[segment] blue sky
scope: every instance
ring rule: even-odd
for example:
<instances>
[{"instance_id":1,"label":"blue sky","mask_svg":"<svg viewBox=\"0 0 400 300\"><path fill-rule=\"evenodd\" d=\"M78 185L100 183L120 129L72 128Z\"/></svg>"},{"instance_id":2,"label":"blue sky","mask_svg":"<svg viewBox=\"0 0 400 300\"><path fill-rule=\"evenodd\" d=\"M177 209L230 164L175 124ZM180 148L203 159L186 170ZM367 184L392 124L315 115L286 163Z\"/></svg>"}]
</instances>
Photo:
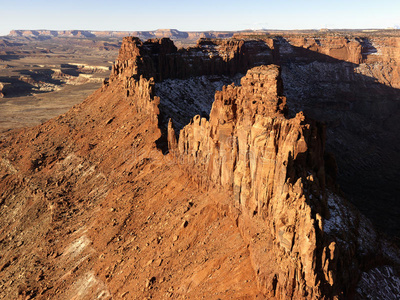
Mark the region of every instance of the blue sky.
<instances>
[{"instance_id":1,"label":"blue sky","mask_svg":"<svg viewBox=\"0 0 400 300\"><path fill-rule=\"evenodd\" d=\"M52 29L56 30L67 29L110 30L152 30L160 28L173 28L185 31L227 30L260 29L317 29L325 27L330 28L384 28L400 25L400 0L361 1L327 0L245 1L212 1L208 0L198 1L162 1L156 0L144 1L110 0L106 1L100 0L69 0L65 1L55 0L29 0L0 0L0 35L6 34L12 29Z\"/></svg>"}]
</instances>

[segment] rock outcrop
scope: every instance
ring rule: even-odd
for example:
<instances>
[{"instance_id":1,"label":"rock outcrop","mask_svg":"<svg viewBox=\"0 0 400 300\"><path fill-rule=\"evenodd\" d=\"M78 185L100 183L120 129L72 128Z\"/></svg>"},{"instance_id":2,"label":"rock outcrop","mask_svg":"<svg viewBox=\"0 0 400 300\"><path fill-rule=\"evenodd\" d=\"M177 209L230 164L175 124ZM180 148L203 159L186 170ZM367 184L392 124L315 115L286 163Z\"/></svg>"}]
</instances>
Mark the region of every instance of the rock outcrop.
<instances>
[{"instance_id":1,"label":"rock outcrop","mask_svg":"<svg viewBox=\"0 0 400 300\"><path fill-rule=\"evenodd\" d=\"M233 76L237 73L245 73L247 69L257 65L265 64L272 61L271 54L265 51L269 48L262 41L224 40L200 39L196 47L191 47L187 49L177 49L173 42L166 38L149 40L143 43L140 39L133 37L126 37L123 41L118 58L112 69L110 80L124 77L126 78L136 76L136 79L141 75L147 78L153 78L158 82L170 78L187 78L192 76L211 75L229 75Z\"/></svg>"},{"instance_id":2,"label":"rock outcrop","mask_svg":"<svg viewBox=\"0 0 400 300\"><path fill-rule=\"evenodd\" d=\"M0 98L3 98L4 96L3 90L4 88L4 84L0 82Z\"/></svg>"},{"instance_id":3,"label":"rock outcrop","mask_svg":"<svg viewBox=\"0 0 400 300\"><path fill-rule=\"evenodd\" d=\"M399 236L400 230L397 220L399 216L397 185L399 155L397 150L400 145L398 120L400 92L399 85L400 80L399 73L397 37L361 36L348 37L347 41L339 37L335 39L343 41L342 46L332 37L321 37L307 38L307 42L293 42L294 37L282 37L274 44L277 61L282 69L282 76L285 83L285 91L293 116L296 111L302 110L309 116L327 123L327 149L335 154L339 168L340 175L338 181L342 188L354 204L373 220L378 228L392 235ZM352 46L353 52L350 51L350 44L355 46L357 42L361 47ZM333 58L334 53L341 54Z\"/></svg>"},{"instance_id":4,"label":"rock outcrop","mask_svg":"<svg viewBox=\"0 0 400 300\"><path fill-rule=\"evenodd\" d=\"M259 41L203 41L193 50L177 50L171 41L163 39L144 42L134 38L126 38L108 81L88 99L65 114L36 127L8 133L1 138L0 194L0 253L0 295L20 297L67 298L138 298L187 297L192 299L209 298L324 299L359 299L373 297L390 300L399 293L399 250L376 232L370 222L344 199L335 183L336 165L332 155L325 152L325 127L300 113L290 117L283 92L281 69L276 65L256 66L274 56L266 55L253 61L248 52L264 43ZM197 116L176 135L172 119L161 128L162 100L156 94L156 83L196 75L222 75L246 71L240 86L229 85L216 92L209 119ZM166 133L169 154L164 155L159 148L159 140ZM380 286L371 286L371 278L379 278ZM195 61L205 66L197 70L190 65Z\"/></svg>"},{"instance_id":5,"label":"rock outcrop","mask_svg":"<svg viewBox=\"0 0 400 300\"><path fill-rule=\"evenodd\" d=\"M2 82L0 82L0 98L4 98L9 90L11 89L11 84Z\"/></svg>"},{"instance_id":6,"label":"rock outcrop","mask_svg":"<svg viewBox=\"0 0 400 300\"><path fill-rule=\"evenodd\" d=\"M357 278L362 272L359 261L353 259L354 254L349 246L364 248L351 240L355 237L349 232L354 225L356 235L364 234L356 223L361 218L355 214L348 227L341 232L343 241L339 241L325 226L332 218L328 204L334 193L335 164L324 152L325 131L323 125L308 119L301 113L290 119L286 117L286 100L282 93L282 85L279 68L272 65L252 68L242 80L240 87L228 86L216 94L209 121L197 115L181 132L177 143L170 123L168 132L170 150L193 180L206 189L221 189L231 196L225 208L235 219L244 239L249 243L253 267L255 271L259 289L269 298L288 299L304 299L354 297ZM368 258L360 255L361 262Z\"/></svg>"},{"instance_id":7,"label":"rock outcrop","mask_svg":"<svg viewBox=\"0 0 400 300\"><path fill-rule=\"evenodd\" d=\"M343 212L353 209L340 197L335 195L336 164L330 155L325 153L325 129L321 124L307 119L300 113L291 119L286 118L287 110L279 68L270 66L252 69L242 80L240 87L228 86L216 94L209 121L197 115L180 133L178 142L171 121L168 125L169 150L187 173L199 186L206 189L219 189L231 195L231 202L222 204L223 209L234 218L240 229L242 236L250 245L252 262L260 290L269 297L286 298L355 297L357 286L364 284L358 279L369 270L363 266L369 263L379 270L380 260L366 262L373 253L379 253L386 260L393 259L380 244L388 245L376 237L370 224L356 212L349 214ZM119 58L112 74L125 74L116 70L128 70L126 74L140 74L141 70L149 70L148 66L157 66L149 71L155 75L165 64L154 64L158 56L146 56L149 62L142 65L133 62L138 61L138 52L144 44L133 39L135 45L131 52L132 56L119 55L127 58L122 64ZM348 48L336 52L331 49L342 49L342 44L350 42L342 38L326 51L326 47L316 52L335 53L343 60L358 60L362 57L360 44L351 41ZM287 60L305 45L291 46L290 52L282 51L284 45L280 39L265 48L272 53L262 57L266 62L270 59ZM155 78L180 78L175 73ZM321 60L329 62L331 56L322 56ZM259 239L273 242L260 245ZM252 44L260 51L259 41ZM131 69L126 69L130 64L136 66ZM337 222L343 222L345 226L340 226ZM358 236L366 235L360 241ZM204 64L210 63L208 57ZM158 54L164 51L152 51ZM185 69L185 60L181 66Z\"/></svg>"},{"instance_id":8,"label":"rock outcrop","mask_svg":"<svg viewBox=\"0 0 400 300\"><path fill-rule=\"evenodd\" d=\"M356 64L362 63L363 57L362 53L363 51L363 41L358 39L343 37L326 36L325 38L305 37L295 37L287 38L287 42L289 42L292 47L308 50L311 57L313 52L324 54L329 62L329 58L346 61Z\"/></svg>"}]
</instances>

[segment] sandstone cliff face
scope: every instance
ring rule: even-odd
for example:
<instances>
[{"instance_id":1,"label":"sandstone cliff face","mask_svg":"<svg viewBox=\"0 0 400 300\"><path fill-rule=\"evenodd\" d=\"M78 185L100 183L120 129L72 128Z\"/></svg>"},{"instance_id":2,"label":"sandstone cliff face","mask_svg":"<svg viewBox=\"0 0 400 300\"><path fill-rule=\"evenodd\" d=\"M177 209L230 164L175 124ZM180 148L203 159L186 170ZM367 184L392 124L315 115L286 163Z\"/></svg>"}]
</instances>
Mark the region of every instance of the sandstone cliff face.
<instances>
[{"instance_id":1,"label":"sandstone cliff face","mask_svg":"<svg viewBox=\"0 0 400 300\"><path fill-rule=\"evenodd\" d=\"M127 89L127 96L132 95L133 91L131 87L142 77L147 80L154 80L155 85L154 94L158 96L164 96L161 100L162 111L159 122L164 134L167 128L168 118L174 117L177 126L180 130L190 119L194 114L208 115L215 90L220 88L225 84L229 84L237 79L239 74L243 74L251 67L272 62L272 56L264 42L260 41L202 39L198 41L197 46L186 49L177 49L172 41L168 39L153 39L143 43L140 39L133 37L126 37L123 41L118 57L112 68L110 79L110 83L122 81ZM200 93L194 94L192 89L196 90L198 85Z\"/></svg>"},{"instance_id":2,"label":"sandstone cliff face","mask_svg":"<svg viewBox=\"0 0 400 300\"><path fill-rule=\"evenodd\" d=\"M399 85L400 80L398 57L399 52L398 35L391 33L370 34L364 33L358 34L330 33L314 34L292 34L248 36L243 34L235 37L248 40L255 39L262 41L268 46L267 52L272 58L272 62L281 66L283 79L285 83L285 94L291 110L290 115L294 116L298 111L304 111L309 117L323 121L327 126L327 150L335 153L340 173L338 182L354 204L372 219L379 229L398 237L400 233L398 222L399 201L396 179L399 175L399 158L400 141L398 133L400 129L398 120L400 92Z\"/></svg>"},{"instance_id":3,"label":"sandstone cliff face","mask_svg":"<svg viewBox=\"0 0 400 300\"><path fill-rule=\"evenodd\" d=\"M368 39L367 47L364 47L365 51L363 53L364 58L361 65L356 69L358 73L374 78L380 83L395 88L400 89L400 37L388 37L386 38L376 38Z\"/></svg>"},{"instance_id":4,"label":"sandstone cliff face","mask_svg":"<svg viewBox=\"0 0 400 300\"><path fill-rule=\"evenodd\" d=\"M171 122L168 127L169 148L195 182L206 189L215 188L231 193L232 203L224 204L225 210L233 214L245 240L250 241L252 262L260 290L272 297L342 297L354 295L359 276L364 272L359 266L364 264L364 260L372 253L381 251L378 240L367 235L366 240L370 240L372 247L365 250L367 242L354 242L357 236L365 233L367 225L357 225L362 216L347 217L346 225L340 230L341 242L332 236L332 227L339 226L330 219L330 209L344 204L326 204L341 202L325 189L328 182L329 189L334 189L335 164L324 156L324 130L321 124L308 120L301 114L292 119L285 118L287 110L282 92L282 84L278 70L272 67L252 70L242 81L242 87L229 86L218 92L210 114L210 121L198 116L180 132L178 143ZM264 244L260 246L253 243L261 227L253 228L258 219L262 220L265 235L275 242L274 246ZM341 52L329 51L342 54L341 59L360 58L361 48L354 43ZM272 50L278 52L280 58L288 59L294 50L282 51L282 44L272 44ZM222 55L231 62L238 48L231 51ZM363 254L355 258L353 248ZM339 210L332 213L346 219ZM271 257L281 262L275 265L271 261ZM342 40L333 45L340 45L349 41ZM281 270L276 272L270 272L272 264L274 270ZM277 58L275 54L264 58ZM302 207L302 212L298 213L298 207ZM154 61L156 55L148 61ZM299 264L292 264L295 259Z\"/></svg>"},{"instance_id":5,"label":"sandstone cliff face","mask_svg":"<svg viewBox=\"0 0 400 300\"><path fill-rule=\"evenodd\" d=\"M3 89L4 91L4 84L0 82L0 98L3 98L4 96Z\"/></svg>"},{"instance_id":6,"label":"sandstone cliff face","mask_svg":"<svg viewBox=\"0 0 400 300\"><path fill-rule=\"evenodd\" d=\"M306 119L301 112L291 119L285 118L286 106L285 99L282 95L282 85L279 68L274 66L252 68L242 80L240 87L228 86L216 94L209 121L196 115L191 123L182 129L177 144L171 123L169 126L169 144L170 150L193 180L206 189L222 189L232 197L224 204L236 220L243 237L249 244L253 267L255 271L259 289L269 298L288 299L310 299L354 296L357 279L361 271L352 251L347 248L351 243L355 247L365 247L353 243L354 233L349 232L350 227L355 225L355 232L361 231L353 219L343 233L343 240L339 242L325 225L331 218L327 200L332 201L332 192L335 174L334 165L324 158L325 131L322 125Z\"/></svg>"},{"instance_id":7,"label":"sandstone cliff face","mask_svg":"<svg viewBox=\"0 0 400 300\"><path fill-rule=\"evenodd\" d=\"M362 43L360 40L345 38L347 37L338 37L328 36L324 38L303 38L295 37L286 39L292 46L306 49L315 52L323 54L335 59L351 62L355 64L358 64L362 62Z\"/></svg>"},{"instance_id":8,"label":"sandstone cliff face","mask_svg":"<svg viewBox=\"0 0 400 300\"><path fill-rule=\"evenodd\" d=\"M293 115L301 110L311 117L327 123L327 149L335 153L340 172L339 183L354 204L373 220L376 226L393 235L399 236L398 217L399 206L396 180L398 176L399 146L400 145L398 120L400 92L398 85L400 81L398 58L397 37L366 36L342 38L338 37L313 37L301 38L290 36L274 40L274 60L282 67L282 76L285 83L285 93Z\"/></svg>"},{"instance_id":9,"label":"sandstone cliff face","mask_svg":"<svg viewBox=\"0 0 400 300\"><path fill-rule=\"evenodd\" d=\"M356 65L355 72L376 79L379 83L396 88L400 88L399 64L399 52L400 38L396 37L373 37L363 36L359 37L329 36L319 37L282 37L272 39L276 50L280 53L281 57L285 62L289 59L294 60L300 60L305 62L315 60L330 62L337 60L349 62ZM319 59L316 53L323 54ZM271 39L267 40L271 44Z\"/></svg>"},{"instance_id":10,"label":"sandstone cliff face","mask_svg":"<svg viewBox=\"0 0 400 300\"><path fill-rule=\"evenodd\" d=\"M118 58L112 69L111 81L117 78L138 76L142 75L148 78L152 77L158 82L170 78L187 78L191 76L212 75L234 75L237 73L244 73L249 68L258 65L266 63L266 59L272 62L269 52L263 51L269 48L262 42L246 42L242 40L217 40L203 39L199 40L197 46L186 49L177 49L171 40L165 38L161 39L156 39L143 42L137 38L131 37L126 37L123 41Z\"/></svg>"},{"instance_id":11,"label":"sandstone cliff face","mask_svg":"<svg viewBox=\"0 0 400 300\"><path fill-rule=\"evenodd\" d=\"M216 191L205 193L197 188L183 171L155 147L161 133L157 123L157 99L152 95L153 81L139 78L127 88L123 80L113 81L67 113L40 126L6 134L1 138L0 183L0 249L1 297L12 299L34 297L41 299L82 299L139 298L188 297L192 299L230 297L254 298L262 296L257 287L247 248L234 222L219 209L215 200L222 196Z\"/></svg>"},{"instance_id":12,"label":"sandstone cliff face","mask_svg":"<svg viewBox=\"0 0 400 300\"><path fill-rule=\"evenodd\" d=\"M6 96L7 96L8 92L10 92L12 89L12 87L10 83L4 82L0 82L0 97L2 98Z\"/></svg>"},{"instance_id":13,"label":"sandstone cliff face","mask_svg":"<svg viewBox=\"0 0 400 300\"><path fill-rule=\"evenodd\" d=\"M139 298L186 297L191 298L344 299L376 297L390 299L399 292L399 277L395 267L399 265L399 254L397 249L375 232L371 224L340 196L335 186L336 168L334 159L324 151L325 130L323 125L307 118L301 113L289 119L279 69L275 66L259 66L248 71L239 87L228 86L217 92L209 119L196 116L176 137L172 120L167 127L169 154L164 156L156 145L161 136L159 99L155 94L156 82L179 74L164 66L173 66L179 60L155 53L174 53L176 48L167 40L144 42L129 37L125 41L108 83L85 101L67 113L40 126L9 133L1 138L0 194L1 254L0 261L1 295L46 298ZM218 54L218 61L232 61L232 65L240 66L229 52ZM372 278L379 278L382 290L370 284ZM186 62L189 55L183 51L181 61Z\"/></svg>"},{"instance_id":14,"label":"sandstone cliff face","mask_svg":"<svg viewBox=\"0 0 400 300\"><path fill-rule=\"evenodd\" d=\"M307 297L312 298L322 295L314 285L317 281L317 235L315 225L322 221L312 217L310 206L306 204L308 197L302 188L312 190L306 179L308 170L310 178L315 177L318 189L314 191L318 204L317 212L320 219L326 205L324 196L319 190L319 181L325 185L323 165L323 129L305 123L305 117L301 114L288 121L284 116L285 100L282 94L279 71L275 66L257 68L250 70L242 80L242 87L230 86L217 93L209 121L195 117L192 124L185 127L180 133L179 144L175 151L189 173L195 169L195 180L209 188L218 187L231 192L233 196L231 205L239 210L241 214L237 221L246 240L250 242L254 268L256 269L259 288L270 297ZM251 241L257 231L257 239L269 240L268 247L261 254L259 241ZM262 232L252 224L252 218L265 222ZM293 263L293 257L297 257L297 263ZM313 164L308 168L307 163Z\"/></svg>"}]
</instances>

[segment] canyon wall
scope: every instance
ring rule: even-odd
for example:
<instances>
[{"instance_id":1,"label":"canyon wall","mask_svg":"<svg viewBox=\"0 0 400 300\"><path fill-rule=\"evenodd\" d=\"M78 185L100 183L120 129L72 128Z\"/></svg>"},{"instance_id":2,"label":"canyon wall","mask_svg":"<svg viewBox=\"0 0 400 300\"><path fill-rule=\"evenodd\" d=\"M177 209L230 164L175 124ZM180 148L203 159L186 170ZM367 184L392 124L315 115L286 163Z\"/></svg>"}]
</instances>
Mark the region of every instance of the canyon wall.
<instances>
[{"instance_id":1,"label":"canyon wall","mask_svg":"<svg viewBox=\"0 0 400 300\"><path fill-rule=\"evenodd\" d=\"M369 77L382 84L396 88L400 87L399 67L400 51L400 37L385 37L363 36L358 37L328 36L317 37L302 37L284 36L273 39L274 47L279 53L280 59L285 63L292 62L305 63L309 63L313 61L337 63L340 61L352 63L355 73Z\"/></svg>"},{"instance_id":2,"label":"canyon wall","mask_svg":"<svg viewBox=\"0 0 400 300\"><path fill-rule=\"evenodd\" d=\"M365 233L368 225L363 224L362 217L355 213L352 217L342 216L343 227L336 223L332 203L338 201L342 205L335 186L336 166L333 158L324 152L325 130L323 125L308 119L300 112L293 118L286 118L286 100L283 93L279 67L271 65L250 69L242 79L240 87L228 86L216 94L209 121L199 116L194 117L193 121L182 129L177 143L171 122L169 128L169 143L170 151L181 165L199 186L206 189L221 189L231 197L225 208L235 219L243 237L248 243L259 289L269 298L286 299L345 298L356 297L355 290L363 271L361 266L369 254L379 250L379 242ZM362 239L369 240L371 248L367 249L366 242L354 242L354 237L366 234Z\"/></svg>"},{"instance_id":3,"label":"canyon wall","mask_svg":"<svg viewBox=\"0 0 400 300\"><path fill-rule=\"evenodd\" d=\"M336 184L337 168L334 157L325 150L326 127L300 112L293 114L286 88L294 92L301 77L285 82L291 62L265 66L264 61L284 61L283 41L201 41L195 49L179 50L168 40L141 41L134 38L126 38L111 73L110 80L84 102L72 108L69 112L36 127L7 133L1 136L0 187L0 242L0 296L51 298L140 298L187 297L192 299L213 298L320 299L393 299L400 291L399 250L344 198ZM196 94L208 93L211 86L201 84L199 77L185 78L183 76L213 76L232 75L236 68L244 73L240 86L228 85L217 91L209 116L195 116L179 133L174 130L174 111L168 124L164 124L162 100L157 94L158 83L199 79ZM170 153L162 154L158 143L163 134ZM317 64L332 64L324 55ZM200 72L190 64L194 62L204 65ZM256 55L259 48L267 50L261 56ZM178 98L176 102L183 106L185 102Z\"/></svg>"},{"instance_id":4,"label":"canyon wall","mask_svg":"<svg viewBox=\"0 0 400 300\"><path fill-rule=\"evenodd\" d=\"M212 75L227 75L234 82L233 75L239 73L243 75L251 67L273 63L281 66L285 88L284 92L290 107L289 113L292 117L299 111L304 111L308 116L326 123L328 132L327 141L327 150L335 154L340 172L339 183L351 200L355 204L381 229L392 235L400 236L400 228L396 221L399 215L397 184L400 141L398 133L400 129L398 120L400 91L397 87L400 83L398 58L400 50L398 46L399 38L368 35L347 37L339 35L320 34L316 36L308 35L266 36L256 37L242 35L230 40L201 39L196 47L178 50L170 41L162 39L143 42L135 38L129 37L125 39L120 51L120 55L113 68L111 80L117 77L128 81L140 75L154 78L156 82L165 82L165 79L184 79L189 76ZM188 120L169 108L172 106L170 100L165 106L161 98L162 114L162 127L166 130L168 119L175 116L177 128L181 129ZM206 108L192 111L207 118ZM178 99L173 104L178 108L183 99ZM377 205L383 201L386 205Z\"/></svg>"},{"instance_id":5,"label":"canyon wall","mask_svg":"<svg viewBox=\"0 0 400 300\"><path fill-rule=\"evenodd\" d=\"M279 67L271 65L257 67L249 70L239 86L230 85L217 92L209 120L196 115L191 122L180 131L178 140L171 120L168 124L168 142L169 152L192 180L202 189L207 191L217 189L230 196L219 203L221 210L234 219L244 240L249 243L250 255L259 290L269 298L285 299L290 298L299 299L360 297L357 287L364 285L363 276L371 269L376 270L382 263L378 260L370 261L372 253L379 253L387 260L393 260L380 246L385 243L377 237L368 221L356 212L339 196L335 183L337 166L331 155L325 152L325 130L324 125L306 118L301 112L293 118L287 118L288 111ZM164 68L166 57L159 46L168 41L149 41L145 43L130 38L125 40L111 77L110 82L122 79L135 82L139 73L157 74ZM170 72L156 77L160 81L164 78L181 78L176 73ZM239 67L234 54L227 62ZM217 74L224 74L229 68L215 68ZM168 58L172 65L178 65L174 59ZM204 64L214 64L210 57ZM158 48L149 55L146 51ZM188 68L183 60L182 68ZM363 267L369 259L368 268ZM346 215L345 210L353 211ZM270 59L273 55L263 56Z\"/></svg>"},{"instance_id":6,"label":"canyon wall","mask_svg":"<svg viewBox=\"0 0 400 300\"><path fill-rule=\"evenodd\" d=\"M161 39L149 40L143 43L140 39L133 37L125 37L121 47L118 58L113 66L110 79L112 82L115 78L144 75L147 79L153 77L157 82L171 78L187 78L192 76L211 75L228 75L232 76L238 73L244 73L253 66L263 64L267 61L272 62L271 54L267 52L268 46L262 43L247 42L242 40L220 40L200 39L197 46L178 50L172 41L165 38Z\"/></svg>"},{"instance_id":7,"label":"canyon wall","mask_svg":"<svg viewBox=\"0 0 400 300\"><path fill-rule=\"evenodd\" d=\"M134 49L124 47L132 47L141 48L141 63L147 65L142 67L143 72L159 81L168 78L185 78L189 76L195 76L211 74L224 74L233 75L237 73L243 73L252 66L273 63L286 66L293 63L306 64L313 62L321 62L330 63L349 62L354 69L355 73L373 78L378 82L394 88L400 87L399 67L398 62L400 58L400 37L394 37L387 38L381 37L356 37L349 38L342 36L307 37L285 36L251 38L245 35L237 35L235 39L223 39L201 38L195 47L190 47L186 49L177 49L171 40L165 38L149 40L143 43L139 38L127 37L131 42L124 42L120 50L119 60L127 59L137 54ZM122 62L117 61L113 75L117 74ZM164 74L154 74L155 70L159 70ZM158 59L150 58L157 55ZM156 64L150 67L150 63Z\"/></svg>"},{"instance_id":8,"label":"canyon wall","mask_svg":"<svg viewBox=\"0 0 400 300\"><path fill-rule=\"evenodd\" d=\"M259 287L267 297L288 298L304 298L311 299L322 296L321 286L327 285L327 278L334 287L337 268L333 261L334 257L326 257L326 261L321 262L321 230L317 227L322 225L322 216L326 216L325 176L323 154L324 131L322 126L315 123L310 124L301 113L291 120L284 117L285 99L282 94L279 71L275 66L252 68L241 81L241 87L229 86L217 93L210 116L210 121L197 117L181 131L178 146L170 140L171 149L188 173L202 186L209 188L221 188L232 193L231 205L239 211L237 222L245 239L249 242ZM330 265L322 277L318 270L322 265ZM254 232L258 232L257 241L252 241ZM263 254L259 249L261 243L266 247ZM335 244L331 244L333 254ZM258 227L260 221L264 226Z\"/></svg>"},{"instance_id":9,"label":"canyon wall","mask_svg":"<svg viewBox=\"0 0 400 300\"><path fill-rule=\"evenodd\" d=\"M399 175L399 153L400 145L398 116L400 112L399 41L398 37L363 36L346 38L334 37L319 37L307 38L281 37L274 43L282 70L282 75L285 85L285 93L293 113L302 110L311 117L324 122L327 126L327 149L335 154L339 168L339 183L351 200L355 204L382 230L392 235L399 236L400 228L396 225L399 214L399 201L396 179Z\"/></svg>"}]
</instances>

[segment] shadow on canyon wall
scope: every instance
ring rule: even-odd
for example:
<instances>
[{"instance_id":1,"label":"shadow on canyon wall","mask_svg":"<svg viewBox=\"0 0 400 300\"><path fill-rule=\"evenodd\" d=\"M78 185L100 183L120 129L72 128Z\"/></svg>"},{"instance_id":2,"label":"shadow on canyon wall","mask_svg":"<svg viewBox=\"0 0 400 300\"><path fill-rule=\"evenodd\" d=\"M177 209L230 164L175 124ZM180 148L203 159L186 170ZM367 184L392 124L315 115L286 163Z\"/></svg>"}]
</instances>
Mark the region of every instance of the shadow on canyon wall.
<instances>
[{"instance_id":1,"label":"shadow on canyon wall","mask_svg":"<svg viewBox=\"0 0 400 300\"><path fill-rule=\"evenodd\" d=\"M349 200L380 229L393 236L399 241L400 233L400 188L398 181L400 174L400 125L399 121L400 109L400 90L380 83L374 78L356 72L357 64L341 60L300 47L291 46L285 39L281 37L279 47L290 47L294 53L290 55L279 53L273 56L280 59L273 62L282 66L282 75L289 107L296 111L302 110L309 116L326 124L327 128L327 150L334 153L339 167L338 182ZM368 40L364 39L362 44L369 48L364 53L372 54L378 52Z\"/></svg>"},{"instance_id":2,"label":"shadow on canyon wall","mask_svg":"<svg viewBox=\"0 0 400 300\"><path fill-rule=\"evenodd\" d=\"M214 75L232 76L232 66L236 66L237 73L243 73L254 66L273 63L281 66L284 90L292 116L302 109L309 117L325 123L327 128L327 150L334 153L339 167L338 181L347 198L364 214L371 219L377 228L387 233L399 241L400 233L400 189L397 179L400 175L400 124L398 119L400 114L400 90L380 83L376 79L357 72L358 64L339 59L301 47L292 46L284 37L275 37L273 50L264 42L258 41L258 48L269 53L258 60L246 59L244 55L254 54L254 51L245 51L225 62L226 65L212 70L222 70ZM166 151L166 121L171 114L165 105L160 105L163 136L158 142L160 148ZM362 55L363 59L377 51L366 37L359 40L363 48ZM200 113L193 111L191 117ZM318 38L316 44L322 45Z\"/></svg>"}]
</instances>

